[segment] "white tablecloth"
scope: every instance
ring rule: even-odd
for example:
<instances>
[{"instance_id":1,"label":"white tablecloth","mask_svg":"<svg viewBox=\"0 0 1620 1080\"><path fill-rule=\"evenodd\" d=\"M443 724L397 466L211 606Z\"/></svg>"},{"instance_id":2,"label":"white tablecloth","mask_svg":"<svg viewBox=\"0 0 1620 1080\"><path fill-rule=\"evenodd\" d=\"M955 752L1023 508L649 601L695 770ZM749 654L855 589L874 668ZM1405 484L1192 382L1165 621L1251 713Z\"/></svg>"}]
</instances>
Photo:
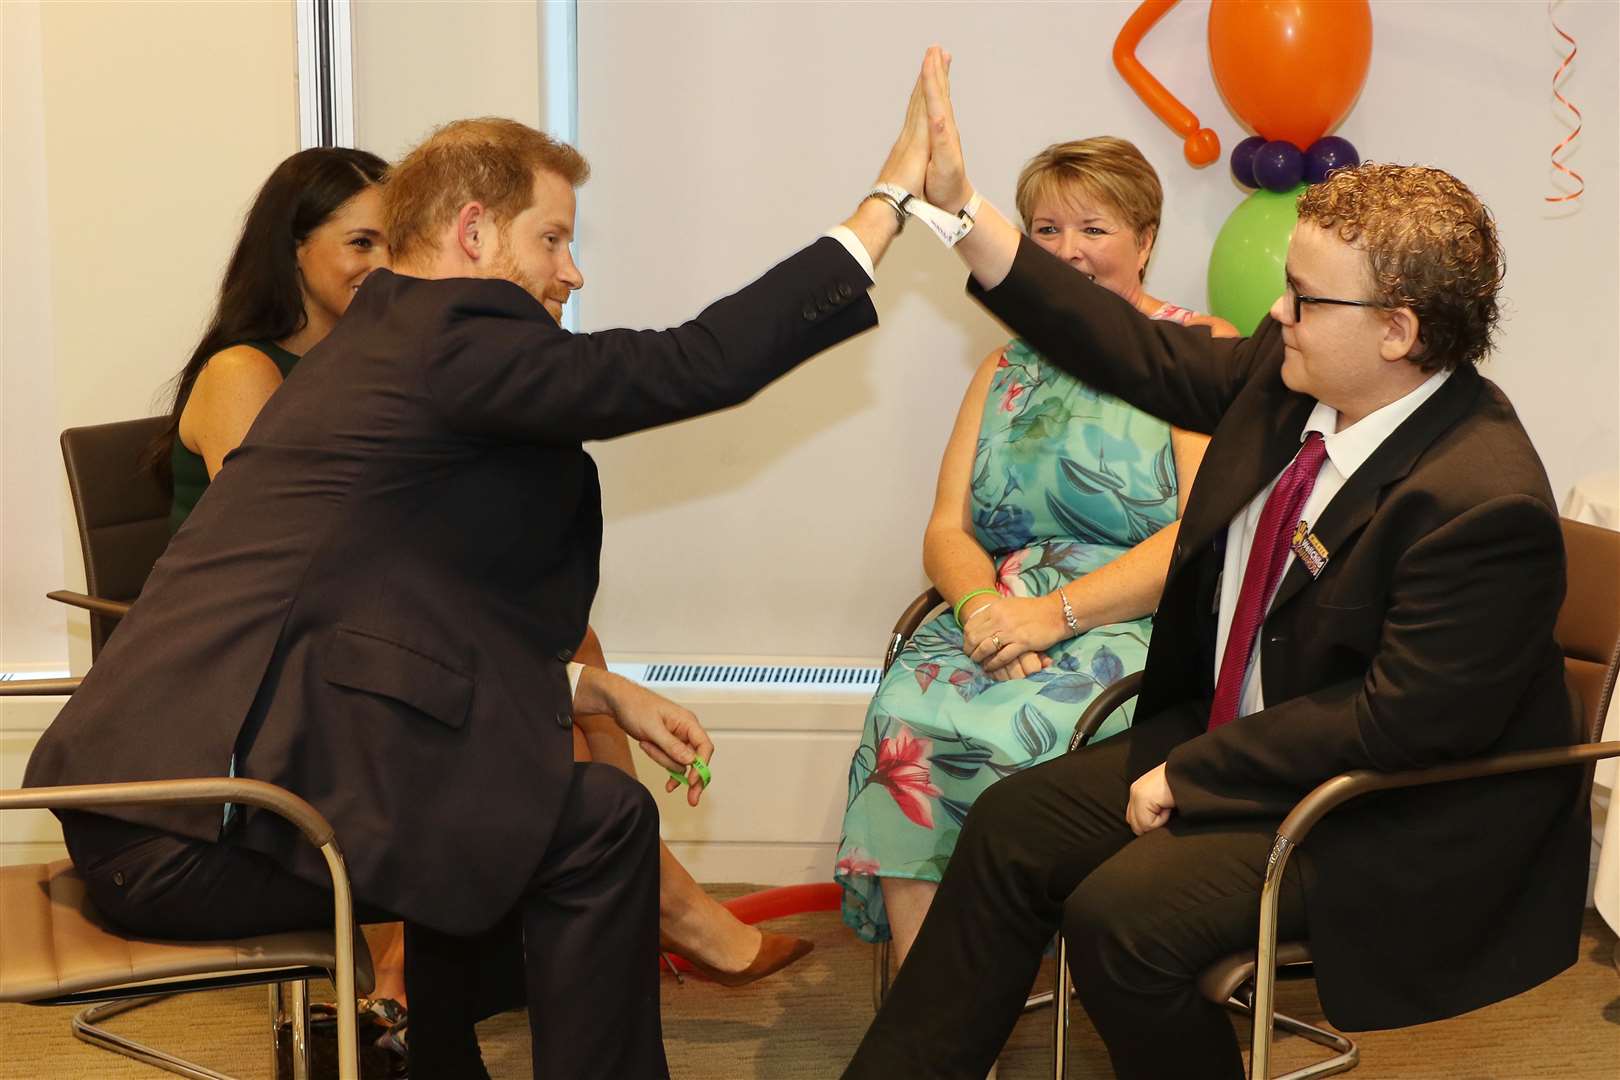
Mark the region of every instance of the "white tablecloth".
<instances>
[{"instance_id":1,"label":"white tablecloth","mask_svg":"<svg viewBox=\"0 0 1620 1080\"><path fill-rule=\"evenodd\" d=\"M1620 761L1610 759L1598 764L1592 798L1594 841L1597 853L1594 893L1595 906L1610 926L1620 932L1620 808L1614 805ZM1620 531L1620 472L1590 476L1577 483L1565 500L1564 515L1573 519ZM1603 732L1603 741L1620 740L1620 692L1610 702Z\"/></svg>"}]
</instances>

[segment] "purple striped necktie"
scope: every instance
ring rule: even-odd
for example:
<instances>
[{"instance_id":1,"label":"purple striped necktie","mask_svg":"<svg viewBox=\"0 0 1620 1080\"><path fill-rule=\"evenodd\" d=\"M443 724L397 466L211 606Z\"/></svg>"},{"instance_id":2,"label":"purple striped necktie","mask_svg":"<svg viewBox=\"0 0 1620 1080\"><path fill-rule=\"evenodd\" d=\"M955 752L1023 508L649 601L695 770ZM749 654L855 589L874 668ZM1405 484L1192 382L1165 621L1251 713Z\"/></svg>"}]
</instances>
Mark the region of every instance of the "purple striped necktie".
<instances>
[{"instance_id":1,"label":"purple striped necktie","mask_svg":"<svg viewBox=\"0 0 1620 1080\"><path fill-rule=\"evenodd\" d=\"M1208 723L1210 731L1236 718L1243 685L1256 637L1291 552L1290 542L1327 452L1320 432L1311 432L1268 496L1256 528L1219 671Z\"/></svg>"}]
</instances>

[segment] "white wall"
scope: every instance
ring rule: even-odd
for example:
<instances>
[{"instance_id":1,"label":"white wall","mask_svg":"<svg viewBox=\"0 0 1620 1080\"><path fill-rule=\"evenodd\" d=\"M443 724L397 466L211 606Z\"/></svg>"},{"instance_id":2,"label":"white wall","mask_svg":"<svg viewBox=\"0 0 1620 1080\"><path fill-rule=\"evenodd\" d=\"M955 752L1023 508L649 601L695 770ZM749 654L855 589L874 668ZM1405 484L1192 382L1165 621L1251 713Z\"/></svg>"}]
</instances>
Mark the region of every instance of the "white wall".
<instances>
[{"instance_id":1,"label":"white wall","mask_svg":"<svg viewBox=\"0 0 1620 1080\"><path fill-rule=\"evenodd\" d=\"M53 369L47 181L44 146L44 118L40 10L37 4L0 4L0 107L2 191L0 201L0 280L4 311L0 313L0 610L0 670L43 670L65 666L67 646L64 610L42 594L64 581L63 543L57 524L62 520L61 473L44 457L56 435L56 396Z\"/></svg>"},{"instance_id":2,"label":"white wall","mask_svg":"<svg viewBox=\"0 0 1620 1080\"><path fill-rule=\"evenodd\" d=\"M500 0L357 0L353 7L356 131L357 145L393 161L420 141L434 126L459 118L487 115L505 116L534 126L540 121L540 4Z\"/></svg>"},{"instance_id":3,"label":"white wall","mask_svg":"<svg viewBox=\"0 0 1620 1080\"><path fill-rule=\"evenodd\" d=\"M1242 196L1223 163L1195 172L1182 161L1180 144L1114 73L1108 52L1134 2L1051 5L584 3L578 13L580 143L595 176L581 194L577 253L588 284L579 301L582 327L667 325L689 316L845 215L873 176L894 134L922 49L938 39L954 51L953 85L972 177L1005 211L1020 163L1049 141L1106 132L1134 139L1159 169L1168 189L1162 237L1147 284L1157 296L1205 307L1205 266L1216 231ZM874 657L897 610L923 583L918 548L942 444L973 363L1005 335L963 295L959 263L916 227L891 250L875 294L883 327L816 360L733 413L593 447L603 472L609 523L596 625L614 651ZM1590 185L1578 207L1548 208L1547 152L1566 130L1547 90L1557 59L1544 3L1375 3L1372 65L1364 93L1341 130L1370 159L1436 164L1459 174L1494 208L1508 252L1507 309L1499 351L1486 370L1514 399L1561 495L1580 475L1620 465L1616 347L1616 5L1561 4L1557 13L1582 50L1564 90L1586 113L1574 162ZM1141 57L1230 147L1245 133L1220 102L1210 74L1205 37L1208 4L1183 3L1148 38Z\"/></svg>"}]
</instances>

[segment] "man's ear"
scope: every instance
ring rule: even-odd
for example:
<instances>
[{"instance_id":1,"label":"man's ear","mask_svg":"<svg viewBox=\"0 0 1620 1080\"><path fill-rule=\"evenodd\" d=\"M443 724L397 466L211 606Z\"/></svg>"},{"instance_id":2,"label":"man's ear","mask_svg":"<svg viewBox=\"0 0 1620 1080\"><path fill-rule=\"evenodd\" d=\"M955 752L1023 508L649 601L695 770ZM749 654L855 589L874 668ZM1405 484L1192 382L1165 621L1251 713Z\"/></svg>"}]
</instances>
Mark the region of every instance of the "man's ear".
<instances>
[{"instance_id":1,"label":"man's ear","mask_svg":"<svg viewBox=\"0 0 1620 1080\"><path fill-rule=\"evenodd\" d=\"M485 208L481 203L474 201L463 205L457 214L455 240L462 254L471 262L478 263L489 253L490 239L493 231L492 224Z\"/></svg>"},{"instance_id":2,"label":"man's ear","mask_svg":"<svg viewBox=\"0 0 1620 1080\"><path fill-rule=\"evenodd\" d=\"M1385 311L1385 330L1380 342L1380 352L1382 359L1388 362L1407 360L1415 361L1422 352L1422 345L1420 337L1420 321L1415 311L1409 307L1404 306Z\"/></svg>"}]
</instances>

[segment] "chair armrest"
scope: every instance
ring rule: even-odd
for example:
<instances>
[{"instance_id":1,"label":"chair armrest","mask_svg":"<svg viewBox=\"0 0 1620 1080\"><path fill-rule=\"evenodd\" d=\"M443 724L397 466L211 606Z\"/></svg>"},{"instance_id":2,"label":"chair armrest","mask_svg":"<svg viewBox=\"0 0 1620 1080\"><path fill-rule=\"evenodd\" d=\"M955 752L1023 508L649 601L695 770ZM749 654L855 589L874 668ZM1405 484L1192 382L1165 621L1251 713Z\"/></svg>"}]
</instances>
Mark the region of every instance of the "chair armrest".
<instances>
[{"instance_id":1,"label":"chair armrest","mask_svg":"<svg viewBox=\"0 0 1620 1080\"><path fill-rule=\"evenodd\" d=\"M121 618L130 611L131 603L110 600L66 590L56 590L46 594L47 598L100 615L111 618Z\"/></svg>"},{"instance_id":2,"label":"chair armrest","mask_svg":"<svg viewBox=\"0 0 1620 1080\"><path fill-rule=\"evenodd\" d=\"M1252 1030L1251 1071L1255 1077L1270 1077L1270 1070L1277 949L1277 921L1281 884L1291 853L1328 812L1354 798L1372 792L1541 769L1579 765L1611 757L1620 757L1620 740L1532 750L1402 772L1355 771L1339 774L1319 784L1291 810L1277 829L1268 861L1260 895L1253 1012L1256 1021Z\"/></svg>"},{"instance_id":3,"label":"chair armrest","mask_svg":"<svg viewBox=\"0 0 1620 1080\"><path fill-rule=\"evenodd\" d=\"M918 596L909 604L895 624L893 634L908 638L916 631L935 609L944 603L944 599L936 588L931 587Z\"/></svg>"},{"instance_id":4,"label":"chair armrest","mask_svg":"<svg viewBox=\"0 0 1620 1080\"><path fill-rule=\"evenodd\" d=\"M1585 764L1610 757L1620 757L1620 740L1525 751L1413 770L1389 773L1370 770L1357 770L1337 775L1321 783L1293 807L1277 830L1277 837L1297 847L1314 826L1331 810L1356 797L1373 792L1511 773Z\"/></svg>"},{"instance_id":5,"label":"chair armrest","mask_svg":"<svg viewBox=\"0 0 1620 1080\"><path fill-rule=\"evenodd\" d=\"M1108 716L1124 703L1139 693L1143 682L1143 673L1139 671L1124 676L1104 688L1080 716L1068 746L1068 752L1074 752L1086 744Z\"/></svg>"},{"instance_id":6,"label":"chair armrest","mask_svg":"<svg viewBox=\"0 0 1620 1080\"><path fill-rule=\"evenodd\" d=\"M63 696L71 695L78 687L82 680L79 676L69 678L52 678L0 681L0 697Z\"/></svg>"},{"instance_id":7,"label":"chair armrest","mask_svg":"<svg viewBox=\"0 0 1620 1080\"><path fill-rule=\"evenodd\" d=\"M355 1009L354 923L349 879L332 827L314 807L295 794L265 782L236 778L189 779L29 788L0 791L0 811L15 809L92 809L139 804L156 805L245 804L272 812L294 824L325 858L333 887L334 970L332 974L338 1006L339 1073L346 1080L357 1077L358 1051Z\"/></svg>"},{"instance_id":8,"label":"chair armrest","mask_svg":"<svg viewBox=\"0 0 1620 1080\"><path fill-rule=\"evenodd\" d=\"M882 668L885 674L911 636L934 611L945 602L937 589L931 587L912 601L902 613L895 625L885 652Z\"/></svg>"},{"instance_id":9,"label":"chair armrest","mask_svg":"<svg viewBox=\"0 0 1620 1080\"><path fill-rule=\"evenodd\" d=\"M292 822L317 848L333 842L334 830L314 807L289 791L261 781L223 777L44 787L0 791L0 811L11 809L87 809L137 805L183 805L239 803L268 810Z\"/></svg>"}]
</instances>

